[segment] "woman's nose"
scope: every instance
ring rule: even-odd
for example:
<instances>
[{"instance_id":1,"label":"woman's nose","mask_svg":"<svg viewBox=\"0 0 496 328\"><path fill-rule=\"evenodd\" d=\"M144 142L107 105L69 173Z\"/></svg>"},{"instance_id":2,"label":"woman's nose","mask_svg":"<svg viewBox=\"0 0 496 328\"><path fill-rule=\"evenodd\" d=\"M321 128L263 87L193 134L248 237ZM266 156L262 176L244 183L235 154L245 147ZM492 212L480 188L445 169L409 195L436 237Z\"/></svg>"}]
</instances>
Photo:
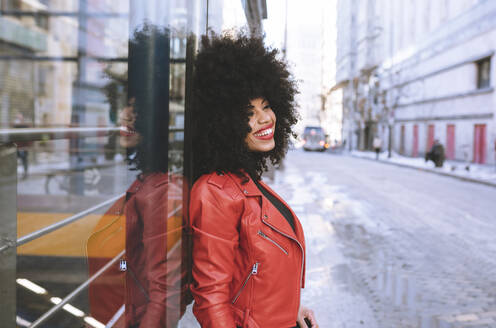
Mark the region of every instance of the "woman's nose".
<instances>
[{"instance_id":1,"label":"woman's nose","mask_svg":"<svg viewBox=\"0 0 496 328\"><path fill-rule=\"evenodd\" d=\"M266 112L262 110L263 111L260 111L259 119L258 120L260 124L264 124L270 122L270 115Z\"/></svg>"}]
</instances>

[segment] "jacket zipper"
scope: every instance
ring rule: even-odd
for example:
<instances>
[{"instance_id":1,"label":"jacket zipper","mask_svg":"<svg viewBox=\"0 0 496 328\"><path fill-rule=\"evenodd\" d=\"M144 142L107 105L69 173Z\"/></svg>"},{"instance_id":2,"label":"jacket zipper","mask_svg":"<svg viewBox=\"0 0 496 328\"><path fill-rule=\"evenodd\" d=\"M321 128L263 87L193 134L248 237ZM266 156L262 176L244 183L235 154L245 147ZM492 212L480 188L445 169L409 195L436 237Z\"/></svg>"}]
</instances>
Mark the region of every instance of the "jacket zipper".
<instances>
[{"instance_id":1,"label":"jacket zipper","mask_svg":"<svg viewBox=\"0 0 496 328\"><path fill-rule=\"evenodd\" d=\"M252 275L256 275L258 272L258 268L259 264L257 261L252 267L252 268L249 274L243 283L241 287L237 293L236 294L232 301L232 305L233 304L236 302L244 288L248 282Z\"/></svg>"},{"instance_id":2,"label":"jacket zipper","mask_svg":"<svg viewBox=\"0 0 496 328\"><path fill-rule=\"evenodd\" d=\"M284 233L265 221L266 220L262 219L262 222L276 231L285 236L295 241L299 246L302 252L301 273L300 271L300 286L299 286L301 289L303 278L304 261L305 257L304 250L302 246L298 240L289 235Z\"/></svg>"},{"instance_id":3,"label":"jacket zipper","mask_svg":"<svg viewBox=\"0 0 496 328\"><path fill-rule=\"evenodd\" d=\"M291 236L284 233L273 226L267 222L262 218L262 222L276 231L285 236L295 241L299 246L302 252L302 257L301 268L299 285L298 292L298 300L301 296L301 292L300 290L302 286L303 280L303 273L305 256L303 247L302 246L299 241ZM298 308L295 310L298 311Z\"/></svg>"},{"instance_id":4,"label":"jacket zipper","mask_svg":"<svg viewBox=\"0 0 496 328\"><path fill-rule=\"evenodd\" d=\"M257 232L259 233L257 234L266 239L272 243L276 246L283 252L287 255L288 255L288 252L281 246L275 241L269 237L264 233L260 230Z\"/></svg>"},{"instance_id":5,"label":"jacket zipper","mask_svg":"<svg viewBox=\"0 0 496 328\"><path fill-rule=\"evenodd\" d=\"M126 263L126 268L132 278L133 279L140 290L144 295L146 297L147 301L150 301L149 295L148 294L143 286L138 279L134 272L129 265L129 264Z\"/></svg>"}]
</instances>

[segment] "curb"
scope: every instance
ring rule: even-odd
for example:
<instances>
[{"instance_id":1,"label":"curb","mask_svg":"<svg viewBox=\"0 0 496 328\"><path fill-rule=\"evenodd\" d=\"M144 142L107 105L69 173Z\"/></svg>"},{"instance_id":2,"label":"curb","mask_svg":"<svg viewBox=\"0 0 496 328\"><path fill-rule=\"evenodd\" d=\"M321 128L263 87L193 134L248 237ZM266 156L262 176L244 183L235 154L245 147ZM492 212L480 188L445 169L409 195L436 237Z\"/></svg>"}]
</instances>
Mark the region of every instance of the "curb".
<instances>
[{"instance_id":1,"label":"curb","mask_svg":"<svg viewBox=\"0 0 496 328\"><path fill-rule=\"evenodd\" d=\"M348 156L361 159L373 161L396 166L406 168L415 169L420 171L427 172L434 174L441 175L454 178L459 180L481 184L492 187L496 188L496 183L486 181L478 179L467 177L460 176L430 169L413 166L405 164L392 162L380 159L376 160L371 158L356 156L357 155L348 154Z\"/></svg>"}]
</instances>

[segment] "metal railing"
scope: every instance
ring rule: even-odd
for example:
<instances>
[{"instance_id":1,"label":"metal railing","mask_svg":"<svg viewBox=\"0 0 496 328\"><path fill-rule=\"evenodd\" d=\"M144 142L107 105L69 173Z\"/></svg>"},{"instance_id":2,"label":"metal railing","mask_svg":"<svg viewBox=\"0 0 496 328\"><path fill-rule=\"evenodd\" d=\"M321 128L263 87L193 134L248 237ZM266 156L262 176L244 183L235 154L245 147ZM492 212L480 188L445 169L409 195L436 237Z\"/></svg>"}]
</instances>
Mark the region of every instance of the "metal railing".
<instances>
[{"instance_id":1,"label":"metal railing","mask_svg":"<svg viewBox=\"0 0 496 328\"><path fill-rule=\"evenodd\" d=\"M124 316L125 309L125 305L123 304L112 317L107 323L105 326L107 328L107 327L109 328L113 327L122 316L123 314Z\"/></svg>"},{"instance_id":2,"label":"metal railing","mask_svg":"<svg viewBox=\"0 0 496 328\"><path fill-rule=\"evenodd\" d=\"M41 237L51 232L59 229L67 225L85 217L90 214L102 208L115 202L126 195L122 193L90 208L87 209L67 218L33 232L19 238L16 243L17 247L22 245L28 242Z\"/></svg>"},{"instance_id":3,"label":"metal railing","mask_svg":"<svg viewBox=\"0 0 496 328\"><path fill-rule=\"evenodd\" d=\"M69 139L91 137L102 137L119 131L120 127L68 127L64 128L18 128L0 129L0 143L11 143L27 141L48 140ZM15 246L18 247L29 242L37 239L47 234L86 217L90 214L116 202L121 198L126 196L124 192L107 200L91 207L55 223L18 238L16 242L7 240L4 245L0 245L0 256L3 251ZM123 249L120 253L108 262L99 270L70 293L60 302L51 308L30 325L30 327L37 327L45 322L84 290L92 282L105 272L126 253ZM182 210L182 204L168 213L168 219ZM169 172L169 178L173 175L181 174L183 170L174 170ZM184 129L172 128L170 132L184 131Z\"/></svg>"},{"instance_id":4,"label":"metal railing","mask_svg":"<svg viewBox=\"0 0 496 328\"><path fill-rule=\"evenodd\" d=\"M98 137L105 136L111 133L120 131L120 127L68 127L66 128L18 128L0 129L0 143L4 143L24 141L50 140L63 139L69 139L89 137Z\"/></svg>"},{"instance_id":5,"label":"metal railing","mask_svg":"<svg viewBox=\"0 0 496 328\"><path fill-rule=\"evenodd\" d=\"M120 127L66 127L62 128L18 128L0 129L0 143L10 143L30 141L67 139L91 137L99 137L108 135L120 131ZM9 240L4 241L4 244L0 246L0 254L9 248L15 246L19 246L73 222L115 201L125 194L121 194L68 218L17 239L17 241Z\"/></svg>"},{"instance_id":6,"label":"metal railing","mask_svg":"<svg viewBox=\"0 0 496 328\"><path fill-rule=\"evenodd\" d=\"M83 291L89 284L95 280L111 267L115 263L125 254L125 250L122 250L118 255L113 258L108 262L99 270L93 275L88 279L80 285L68 295L59 303L46 312L30 325L30 328L34 328L40 325L45 322L57 312L66 304L73 299ZM172 211L168 213L168 218L170 218L182 210L182 204Z\"/></svg>"},{"instance_id":7,"label":"metal railing","mask_svg":"<svg viewBox=\"0 0 496 328\"><path fill-rule=\"evenodd\" d=\"M80 285L68 295L59 303L46 312L30 325L31 328L37 327L43 323L51 317L58 311L66 304L77 296L81 292L87 287L89 286L89 284L95 280L107 270L125 254L125 250L120 252L120 253L107 263L91 277Z\"/></svg>"}]
</instances>

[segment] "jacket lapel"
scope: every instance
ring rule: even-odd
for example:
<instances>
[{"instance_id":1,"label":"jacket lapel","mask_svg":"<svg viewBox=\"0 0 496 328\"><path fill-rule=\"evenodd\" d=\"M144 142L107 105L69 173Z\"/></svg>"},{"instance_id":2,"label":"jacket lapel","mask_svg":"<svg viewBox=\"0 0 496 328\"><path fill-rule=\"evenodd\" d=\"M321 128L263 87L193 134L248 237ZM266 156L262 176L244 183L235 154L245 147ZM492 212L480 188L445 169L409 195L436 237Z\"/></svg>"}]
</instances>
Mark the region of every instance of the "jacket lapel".
<instances>
[{"instance_id":1,"label":"jacket lapel","mask_svg":"<svg viewBox=\"0 0 496 328\"><path fill-rule=\"evenodd\" d=\"M293 239L298 239L289 223L286 219L274 205L266 198L262 196L262 221L267 224L275 230L284 235Z\"/></svg>"},{"instance_id":2,"label":"jacket lapel","mask_svg":"<svg viewBox=\"0 0 496 328\"><path fill-rule=\"evenodd\" d=\"M251 178L244 184L241 183L241 178L233 174L229 174L233 179L246 197L260 197L262 210L261 213L261 220L275 230L287 237L301 241L302 239L297 236L288 222L276 207L265 197L263 195ZM261 185L270 193L278 199L289 208L294 218L295 224L296 232L302 231L301 227L296 216L289 206L272 190L264 183L260 181Z\"/></svg>"},{"instance_id":3,"label":"jacket lapel","mask_svg":"<svg viewBox=\"0 0 496 328\"><path fill-rule=\"evenodd\" d=\"M293 211L291 207L275 192L266 184L262 181L260 181L260 184L287 207L290 211L294 219L295 230L292 229L292 228L287 221L273 205L272 208L279 213L279 216L285 221L287 228L291 234L292 237L297 239L300 243L303 243L304 239L303 234L303 230L301 225L296 215ZM267 199L266 202L270 203Z\"/></svg>"}]
</instances>

